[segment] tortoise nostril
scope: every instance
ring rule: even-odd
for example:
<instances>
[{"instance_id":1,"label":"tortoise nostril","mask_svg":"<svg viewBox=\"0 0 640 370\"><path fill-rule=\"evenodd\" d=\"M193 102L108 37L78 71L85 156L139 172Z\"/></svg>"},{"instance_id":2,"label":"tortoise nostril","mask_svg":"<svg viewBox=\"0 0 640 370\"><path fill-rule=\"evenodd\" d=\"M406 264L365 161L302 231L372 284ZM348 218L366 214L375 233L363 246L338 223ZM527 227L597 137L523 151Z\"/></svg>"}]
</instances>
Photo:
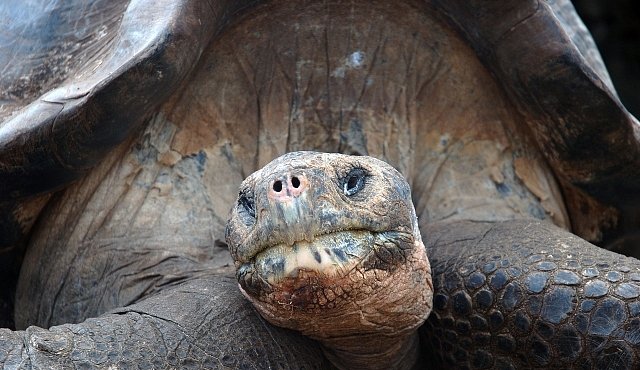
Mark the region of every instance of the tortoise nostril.
<instances>
[{"instance_id":1,"label":"tortoise nostril","mask_svg":"<svg viewBox=\"0 0 640 370\"><path fill-rule=\"evenodd\" d=\"M301 184L299 179L296 177L292 177L291 181L292 185L294 188L298 188L300 185Z\"/></svg>"},{"instance_id":2,"label":"tortoise nostril","mask_svg":"<svg viewBox=\"0 0 640 370\"><path fill-rule=\"evenodd\" d=\"M278 181L275 181L273 185L273 189L275 192L279 192L282 191L282 183L279 179Z\"/></svg>"}]
</instances>

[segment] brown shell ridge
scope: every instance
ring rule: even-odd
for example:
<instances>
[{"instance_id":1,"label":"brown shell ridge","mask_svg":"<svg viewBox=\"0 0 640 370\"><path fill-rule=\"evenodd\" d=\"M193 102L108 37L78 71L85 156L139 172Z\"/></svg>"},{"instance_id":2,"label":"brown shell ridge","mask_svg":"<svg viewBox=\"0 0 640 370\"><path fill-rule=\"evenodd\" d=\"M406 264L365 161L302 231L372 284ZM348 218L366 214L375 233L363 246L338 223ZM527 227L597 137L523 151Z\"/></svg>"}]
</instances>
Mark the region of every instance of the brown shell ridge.
<instances>
[{"instance_id":1,"label":"brown shell ridge","mask_svg":"<svg viewBox=\"0 0 640 370\"><path fill-rule=\"evenodd\" d=\"M137 1L129 3L117 32L116 38L102 57L103 61L95 67L97 57L93 55L88 66L80 66L78 71L71 72L63 84L47 92L0 124L0 201L23 198L61 188L93 168L112 149L123 141L163 102L177 89L196 64L203 49L230 15L250 2L223 1L212 3L194 0L177 2L165 1ZM148 38L150 29L153 34Z\"/></svg>"},{"instance_id":2,"label":"brown shell ridge","mask_svg":"<svg viewBox=\"0 0 640 370\"><path fill-rule=\"evenodd\" d=\"M74 55L60 59L62 63L48 70L71 68L51 81L40 81L38 76L20 75L34 70L16 68L18 73L0 76L0 86L19 86L10 79L31 78L33 83L43 85L42 92L20 90L23 95L13 98L9 90L0 99L0 108L5 121L0 123L0 230L0 252L5 254L20 246L48 198L46 194L62 188L82 176L103 160L110 151L131 136L160 105L177 90L198 62L202 52L216 34L239 10L252 5L256 1L230 1L170 0L154 1L142 0L116 4L107 2L110 11L121 11L121 16L109 14L109 22L115 22L120 17L119 24L112 26L109 42L80 46L99 50L80 63L73 60ZM52 36L51 40L42 41L36 39L31 47L49 52L58 50L57 43L68 42ZM55 26L62 27L61 34L74 34L73 23L83 24L74 18L78 12L66 14L71 23ZM26 48L8 56L10 60L28 59L33 50ZM17 26L6 29L16 33L15 38L21 39L20 19ZM101 32L99 27L95 30L78 30L85 38L93 32ZM13 258L6 258L0 265L0 269L12 264ZM57 78L63 78L62 82L56 85ZM27 32L44 32L38 29Z\"/></svg>"},{"instance_id":3,"label":"brown shell ridge","mask_svg":"<svg viewBox=\"0 0 640 370\"><path fill-rule=\"evenodd\" d=\"M617 206L640 201L640 140L637 121L622 105L611 86L607 74L602 75L597 53L586 56L573 41L558 14L565 11L563 2L529 1L453 1L435 0L432 5L447 17L476 51L479 57L497 78L523 116L556 175L563 183L577 186L601 201Z\"/></svg>"}]
</instances>

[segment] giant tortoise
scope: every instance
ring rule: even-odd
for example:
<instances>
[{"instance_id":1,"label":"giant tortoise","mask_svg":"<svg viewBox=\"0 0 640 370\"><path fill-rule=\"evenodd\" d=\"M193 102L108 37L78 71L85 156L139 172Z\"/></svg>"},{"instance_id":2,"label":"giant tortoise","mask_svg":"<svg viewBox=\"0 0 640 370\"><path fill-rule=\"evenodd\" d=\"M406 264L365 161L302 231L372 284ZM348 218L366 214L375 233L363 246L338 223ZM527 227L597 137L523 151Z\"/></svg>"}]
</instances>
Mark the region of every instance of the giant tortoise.
<instances>
[{"instance_id":1,"label":"giant tortoise","mask_svg":"<svg viewBox=\"0 0 640 370\"><path fill-rule=\"evenodd\" d=\"M6 368L227 368L231 369L304 368L569 368L628 369L640 367L640 261L594 245L590 241L632 255L640 198L640 136L638 123L620 103L593 41L567 0L291 1L118 0L26 2L2 1L0 135L0 264L7 279L19 268L14 307L15 330L0 329L0 362Z\"/></svg>"}]
</instances>

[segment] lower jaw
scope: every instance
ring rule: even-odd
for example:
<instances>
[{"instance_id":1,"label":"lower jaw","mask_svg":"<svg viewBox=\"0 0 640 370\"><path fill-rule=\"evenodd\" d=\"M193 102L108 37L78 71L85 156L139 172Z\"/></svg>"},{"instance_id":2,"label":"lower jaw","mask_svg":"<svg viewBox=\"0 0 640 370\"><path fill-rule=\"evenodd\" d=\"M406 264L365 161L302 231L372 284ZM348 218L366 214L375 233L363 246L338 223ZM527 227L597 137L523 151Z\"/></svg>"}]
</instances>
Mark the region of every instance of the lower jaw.
<instances>
[{"instance_id":1,"label":"lower jaw","mask_svg":"<svg viewBox=\"0 0 640 370\"><path fill-rule=\"evenodd\" d=\"M320 342L327 356L336 367L345 369L356 368L386 369L391 368L404 369L415 363L418 354L417 343L417 329L425 320L431 309L432 289L429 266L423 247L413 249L408 257L416 263L393 270L362 269L362 263L345 275L328 277L315 271L300 270L297 277L284 278L268 292L257 295L244 293L265 319L274 325L296 330Z\"/></svg>"},{"instance_id":2,"label":"lower jaw","mask_svg":"<svg viewBox=\"0 0 640 370\"><path fill-rule=\"evenodd\" d=\"M427 314L412 328L403 330L395 335L388 335L384 333L370 332L366 334L359 333L357 329L351 333L343 333L334 337L334 333L324 333L319 328L329 323L337 327L344 327L348 332L352 330L339 319L340 313L344 308L338 307L330 302L322 308L301 304L293 297L286 294L273 294L269 303L260 302L254 297L243 291L244 295L254 304L261 316L273 325L298 331L305 335L319 342L325 355L335 368L342 370L353 369L384 370L389 369L406 370L414 368L419 358L419 342L418 329L430 311L430 307L426 310ZM299 321L311 323L319 316L332 317L331 313L336 314L335 318L312 326L313 328L303 328ZM345 319L349 321L355 321L361 318L352 316ZM281 297L281 302L275 303L273 297Z\"/></svg>"},{"instance_id":3,"label":"lower jaw","mask_svg":"<svg viewBox=\"0 0 640 370\"><path fill-rule=\"evenodd\" d=\"M416 240L412 234L398 231L374 232L363 230L347 230L318 236L312 242L302 241L296 242L292 245L278 245L260 252L252 261L239 267L237 274L240 285L248 295L264 302L272 302L280 306L298 309L315 309L334 308L344 294L353 298L351 291L362 289L367 292L365 275L374 280L381 276L390 274L406 262L406 253L425 253L420 239ZM416 249L416 243L421 245Z\"/></svg>"}]
</instances>

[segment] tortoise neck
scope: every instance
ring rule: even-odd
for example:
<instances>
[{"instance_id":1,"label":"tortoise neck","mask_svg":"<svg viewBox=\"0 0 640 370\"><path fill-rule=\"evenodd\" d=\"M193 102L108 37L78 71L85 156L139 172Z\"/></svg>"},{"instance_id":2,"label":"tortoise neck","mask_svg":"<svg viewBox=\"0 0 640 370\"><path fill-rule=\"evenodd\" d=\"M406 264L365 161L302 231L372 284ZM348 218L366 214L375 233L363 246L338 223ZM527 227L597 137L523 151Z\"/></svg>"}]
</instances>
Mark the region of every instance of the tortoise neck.
<instances>
[{"instance_id":1,"label":"tortoise neck","mask_svg":"<svg viewBox=\"0 0 640 370\"><path fill-rule=\"evenodd\" d=\"M404 370L413 368L419 359L419 337L416 329L404 335L391 337L383 335L373 335L321 340L324 353L334 366L340 369L368 369L372 370L383 369L397 369Z\"/></svg>"}]
</instances>

